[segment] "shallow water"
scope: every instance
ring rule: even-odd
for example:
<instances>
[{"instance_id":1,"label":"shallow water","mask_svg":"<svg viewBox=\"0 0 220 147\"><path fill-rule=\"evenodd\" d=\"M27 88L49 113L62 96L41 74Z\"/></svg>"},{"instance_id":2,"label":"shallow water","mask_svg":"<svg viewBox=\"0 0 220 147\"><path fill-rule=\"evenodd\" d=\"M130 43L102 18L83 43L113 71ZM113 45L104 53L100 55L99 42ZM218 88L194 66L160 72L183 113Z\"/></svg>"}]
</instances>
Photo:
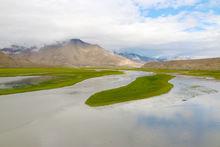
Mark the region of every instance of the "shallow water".
<instances>
[{"instance_id":1,"label":"shallow water","mask_svg":"<svg viewBox=\"0 0 220 147\"><path fill-rule=\"evenodd\" d=\"M8 89L19 88L32 85L36 85L44 81L51 79L53 77L45 76L20 76L16 77L0 77L0 90L3 89Z\"/></svg>"},{"instance_id":2,"label":"shallow water","mask_svg":"<svg viewBox=\"0 0 220 147\"><path fill-rule=\"evenodd\" d=\"M175 87L167 94L148 99L118 104L110 106L92 108L84 104L85 100L93 93L104 90L125 85L132 81L137 77L146 74L142 72L127 72L127 75L118 75L95 78L84 81L73 86L57 89L3 96L0 96L0 146L7 147L104 147L185 147L220 147L220 142L219 138L220 134L220 82L214 80L210 80L183 76L179 76L170 81Z\"/></svg>"}]
</instances>

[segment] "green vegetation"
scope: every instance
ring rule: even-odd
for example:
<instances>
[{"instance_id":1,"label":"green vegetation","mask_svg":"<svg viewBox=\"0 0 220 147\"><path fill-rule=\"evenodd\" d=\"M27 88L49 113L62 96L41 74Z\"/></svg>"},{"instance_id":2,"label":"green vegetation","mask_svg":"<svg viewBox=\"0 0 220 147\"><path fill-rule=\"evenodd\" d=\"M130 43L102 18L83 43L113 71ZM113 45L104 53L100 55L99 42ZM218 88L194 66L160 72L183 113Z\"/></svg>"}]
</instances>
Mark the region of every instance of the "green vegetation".
<instances>
[{"instance_id":1,"label":"green vegetation","mask_svg":"<svg viewBox=\"0 0 220 147\"><path fill-rule=\"evenodd\" d=\"M187 75L194 76L209 77L214 78L218 80L220 80L220 70L178 70L172 69L174 70L168 69L156 69L140 68L105 68L107 69L124 70L128 70L141 71L152 72L160 74L162 73L163 75L164 73L167 74L173 73L176 74Z\"/></svg>"},{"instance_id":2,"label":"green vegetation","mask_svg":"<svg viewBox=\"0 0 220 147\"><path fill-rule=\"evenodd\" d=\"M159 74L157 75L140 77L138 78L133 82L126 86L114 89L103 91L95 94L90 97L85 103L90 106L100 106L113 104L123 102L134 100L149 98L150 97L160 95L166 93L172 89L173 85L167 82L173 78L174 77L169 75L163 74Z\"/></svg>"},{"instance_id":3,"label":"green vegetation","mask_svg":"<svg viewBox=\"0 0 220 147\"><path fill-rule=\"evenodd\" d=\"M210 77L220 80L220 71L188 71L184 74L186 75L199 76L207 77Z\"/></svg>"},{"instance_id":4,"label":"green vegetation","mask_svg":"<svg viewBox=\"0 0 220 147\"><path fill-rule=\"evenodd\" d=\"M1 68L0 71L0 77L23 76L49 76L53 78L48 78L48 80L41 82L35 85L28 85L16 88L4 89L0 89L0 95L12 94L17 93L21 93L25 92L41 90L57 88L68 86L70 86L74 84L89 78L97 77L107 75L118 74L122 74L123 72L112 70L100 70L98 71L90 69L82 68Z\"/></svg>"},{"instance_id":5,"label":"green vegetation","mask_svg":"<svg viewBox=\"0 0 220 147\"><path fill-rule=\"evenodd\" d=\"M220 70L176 70L160 69L149 69L139 68L141 69L136 69L134 70L149 71L157 73L173 73L185 75L196 76L206 77L210 77L220 80Z\"/></svg>"}]
</instances>

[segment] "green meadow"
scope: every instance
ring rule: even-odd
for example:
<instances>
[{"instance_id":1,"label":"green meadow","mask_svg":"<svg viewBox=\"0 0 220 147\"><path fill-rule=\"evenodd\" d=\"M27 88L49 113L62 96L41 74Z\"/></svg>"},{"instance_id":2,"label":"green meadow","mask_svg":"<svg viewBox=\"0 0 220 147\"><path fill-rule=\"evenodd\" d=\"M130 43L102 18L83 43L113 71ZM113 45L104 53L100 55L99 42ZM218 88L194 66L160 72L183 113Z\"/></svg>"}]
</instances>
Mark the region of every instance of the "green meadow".
<instances>
[{"instance_id":1,"label":"green meadow","mask_svg":"<svg viewBox=\"0 0 220 147\"><path fill-rule=\"evenodd\" d=\"M47 79L36 84L28 84L20 87L4 89L0 89L0 95L3 95L19 93L57 88L68 86L70 86L87 79L97 77L108 75L112 75L123 74L122 70L146 71L156 73L152 76L146 76L137 78L136 80L126 86L114 89L103 91L95 94L88 98L85 103L90 106L101 106L124 102L129 101L147 98L167 93L174 86L168 82L170 80L174 77L168 74L177 74L186 75L207 77L211 77L216 79L220 79L220 71L215 71L193 70L177 70L155 69L134 68L130 69L122 68L118 69L114 68L109 68L104 70L96 68L0 68L0 77L28 76L34 76L51 77Z\"/></svg>"},{"instance_id":2,"label":"green meadow","mask_svg":"<svg viewBox=\"0 0 220 147\"><path fill-rule=\"evenodd\" d=\"M90 106L100 106L109 105L117 103L129 101L142 99L149 98L151 97L160 95L168 92L172 89L173 85L167 82L173 78L174 77L169 75L163 74L159 74L157 75L140 77L138 78L134 81L126 86L114 89L103 91L95 94L90 97L85 103Z\"/></svg>"},{"instance_id":3,"label":"green meadow","mask_svg":"<svg viewBox=\"0 0 220 147\"><path fill-rule=\"evenodd\" d=\"M0 89L0 95L5 95L10 94L27 92L41 90L52 89L57 88L74 85L74 84L90 78L98 77L108 75L118 74L122 74L124 73L120 71L110 70L98 70L82 68L1 68L0 71L0 77L4 77L23 76L47 76L52 77L47 80L39 83L35 85L26 85L21 87L15 88L4 89Z\"/></svg>"},{"instance_id":4,"label":"green meadow","mask_svg":"<svg viewBox=\"0 0 220 147\"><path fill-rule=\"evenodd\" d=\"M151 69L139 68L141 69L136 69L134 70L146 71L158 73L169 73L167 74L171 73L172 75L172 73L184 75L196 76L203 77L209 77L214 78L218 80L220 80L220 70L177 70L161 69Z\"/></svg>"},{"instance_id":5,"label":"green meadow","mask_svg":"<svg viewBox=\"0 0 220 147\"><path fill-rule=\"evenodd\" d=\"M140 71L153 72L159 74L174 74L187 75L191 76L206 77L214 78L215 79L220 80L220 70L183 70L171 69L173 70L169 69L161 69L139 68L115 68L116 71L116 69L119 70L127 70Z\"/></svg>"}]
</instances>

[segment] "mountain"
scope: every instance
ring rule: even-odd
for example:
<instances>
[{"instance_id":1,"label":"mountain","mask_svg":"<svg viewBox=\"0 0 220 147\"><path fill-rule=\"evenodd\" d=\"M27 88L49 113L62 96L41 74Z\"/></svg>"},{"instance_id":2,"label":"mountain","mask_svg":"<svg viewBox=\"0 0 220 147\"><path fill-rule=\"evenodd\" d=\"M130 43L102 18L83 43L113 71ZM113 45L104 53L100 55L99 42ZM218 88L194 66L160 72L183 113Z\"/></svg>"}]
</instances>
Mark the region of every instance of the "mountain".
<instances>
[{"instance_id":1,"label":"mountain","mask_svg":"<svg viewBox=\"0 0 220 147\"><path fill-rule=\"evenodd\" d=\"M62 67L66 67L89 66L129 66L134 67L140 65L135 62L123 57L110 52L106 50L98 45L87 43L79 39L71 39L71 40L60 42L54 43L56 44L46 45L44 46L38 50L34 48L29 48L17 49L18 47L16 49L8 48L2 50L7 53L12 58L19 62L19 64L17 65L24 66L43 66Z\"/></svg>"},{"instance_id":2,"label":"mountain","mask_svg":"<svg viewBox=\"0 0 220 147\"><path fill-rule=\"evenodd\" d=\"M193 57L180 55L171 55L169 56L160 55L152 57L154 58L158 61L166 61L181 60L189 60L193 59Z\"/></svg>"},{"instance_id":3,"label":"mountain","mask_svg":"<svg viewBox=\"0 0 220 147\"><path fill-rule=\"evenodd\" d=\"M0 67L36 67L43 66L45 65L40 65L36 63L31 62L28 58L24 58L21 56L20 55L6 54L0 51Z\"/></svg>"},{"instance_id":4,"label":"mountain","mask_svg":"<svg viewBox=\"0 0 220 147\"><path fill-rule=\"evenodd\" d=\"M114 53L124 57L134 61L144 63L144 62L157 61L157 59L155 58L153 58L145 56L140 55L135 53L123 52L116 52Z\"/></svg>"},{"instance_id":5,"label":"mountain","mask_svg":"<svg viewBox=\"0 0 220 147\"><path fill-rule=\"evenodd\" d=\"M37 47L36 46L28 47L21 46L17 45L11 45L11 46L6 48L2 48L1 50L3 53L12 55L13 54L18 54L26 52L30 52L37 49Z\"/></svg>"},{"instance_id":6,"label":"mountain","mask_svg":"<svg viewBox=\"0 0 220 147\"><path fill-rule=\"evenodd\" d=\"M189 60L194 58L190 56L178 55L180 54L172 55L165 55L159 54L161 55L156 55L146 56L149 53L145 52L144 54L135 53L130 51L121 50L123 51L115 51L114 53L129 59L134 61L142 63L158 61L159 62L164 61L181 60ZM146 55L144 55L145 53Z\"/></svg>"},{"instance_id":7,"label":"mountain","mask_svg":"<svg viewBox=\"0 0 220 147\"><path fill-rule=\"evenodd\" d=\"M16 62L13 60L15 59L13 59L9 56L0 51L0 67L13 67L17 66Z\"/></svg>"},{"instance_id":8,"label":"mountain","mask_svg":"<svg viewBox=\"0 0 220 147\"><path fill-rule=\"evenodd\" d=\"M78 39L71 39L71 40L46 46L42 48L37 52L33 52L29 57L29 58L33 63L37 63L52 66L64 66L68 67L81 66L136 66L136 63L125 58L114 54L106 50L98 45L96 45L84 42L82 40Z\"/></svg>"},{"instance_id":9,"label":"mountain","mask_svg":"<svg viewBox=\"0 0 220 147\"><path fill-rule=\"evenodd\" d=\"M114 53L129 59L134 61L137 62L142 63L151 62L156 61L154 62L159 61L167 61L173 59L174 59L174 57L173 57L169 58L164 56L156 56L148 57L150 56L141 55L136 53L128 52L122 51L124 52L117 52L115 51ZM178 57L175 57L175 59L176 58Z\"/></svg>"},{"instance_id":10,"label":"mountain","mask_svg":"<svg viewBox=\"0 0 220 147\"><path fill-rule=\"evenodd\" d=\"M220 70L220 58L211 58L207 59L202 59L184 60L177 60L161 62L151 62L147 63L142 67L146 68L161 69L175 69L192 70Z\"/></svg>"}]
</instances>

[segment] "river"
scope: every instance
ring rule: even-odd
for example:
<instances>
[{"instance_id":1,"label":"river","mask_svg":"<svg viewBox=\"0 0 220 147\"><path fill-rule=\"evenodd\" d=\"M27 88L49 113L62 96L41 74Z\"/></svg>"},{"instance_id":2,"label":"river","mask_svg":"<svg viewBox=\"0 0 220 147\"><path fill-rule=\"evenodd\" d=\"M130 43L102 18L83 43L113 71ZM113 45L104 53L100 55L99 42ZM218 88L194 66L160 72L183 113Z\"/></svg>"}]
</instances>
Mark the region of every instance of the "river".
<instances>
[{"instance_id":1,"label":"river","mask_svg":"<svg viewBox=\"0 0 220 147\"><path fill-rule=\"evenodd\" d=\"M169 93L159 96L147 99L117 104L109 106L99 107L90 107L84 104L85 100L91 95L100 91L126 85L140 76L149 75L149 73L134 71L128 71L123 75L116 75L94 78L83 81L72 86L62 88L1 96L0 97L0 146L3 147L208 147L220 147L220 82L212 79L208 79L177 75L175 78L170 81L175 86Z\"/></svg>"}]
</instances>

